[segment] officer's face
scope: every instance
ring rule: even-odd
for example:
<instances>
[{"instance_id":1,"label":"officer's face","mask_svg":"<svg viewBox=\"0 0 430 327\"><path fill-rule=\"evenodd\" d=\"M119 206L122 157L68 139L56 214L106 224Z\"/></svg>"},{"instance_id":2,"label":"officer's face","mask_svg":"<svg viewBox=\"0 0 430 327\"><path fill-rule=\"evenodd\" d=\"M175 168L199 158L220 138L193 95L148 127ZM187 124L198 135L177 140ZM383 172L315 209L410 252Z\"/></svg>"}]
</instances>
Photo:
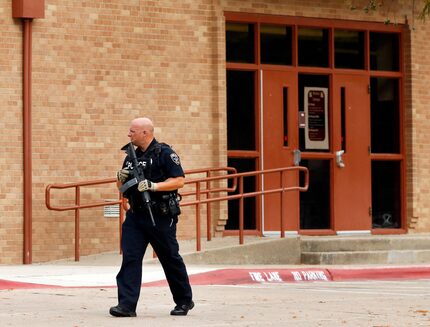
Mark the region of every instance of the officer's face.
<instances>
[{"instance_id":1,"label":"officer's face","mask_svg":"<svg viewBox=\"0 0 430 327\"><path fill-rule=\"evenodd\" d=\"M141 129L130 127L128 135L128 137L131 139L129 140L135 144L138 143L139 140L143 138L144 134L144 130L142 129Z\"/></svg>"},{"instance_id":2,"label":"officer's face","mask_svg":"<svg viewBox=\"0 0 430 327\"><path fill-rule=\"evenodd\" d=\"M129 129L128 136L130 140L134 145L143 147L146 145L147 131L141 126L136 125L132 124Z\"/></svg>"}]
</instances>

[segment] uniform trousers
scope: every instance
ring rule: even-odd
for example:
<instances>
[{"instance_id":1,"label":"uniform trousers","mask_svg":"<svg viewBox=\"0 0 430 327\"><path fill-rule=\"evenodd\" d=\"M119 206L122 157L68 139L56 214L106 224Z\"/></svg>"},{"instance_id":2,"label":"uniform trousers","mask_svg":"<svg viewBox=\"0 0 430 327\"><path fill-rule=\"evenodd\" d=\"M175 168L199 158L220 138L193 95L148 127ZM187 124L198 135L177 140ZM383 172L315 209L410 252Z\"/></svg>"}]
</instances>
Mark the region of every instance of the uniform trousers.
<instances>
[{"instance_id":1,"label":"uniform trousers","mask_svg":"<svg viewBox=\"0 0 430 327\"><path fill-rule=\"evenodd\" d=\"M156 253L164 271L174 301L177 305L188 304L192 301L192 292L185 264L179 253L179 246L176 237L176 229L177 217L172 218L161 216L153 216L157 226L153 226L148 212L134 213L129 209L126 214L126 218L122 226L122 246L123 256L121 268L116 278L118 289L118 297L119 305L132 311L135 311L139 297L142 281L142 263L144 255L149 243Z\"/></svg>"}]
</instances>

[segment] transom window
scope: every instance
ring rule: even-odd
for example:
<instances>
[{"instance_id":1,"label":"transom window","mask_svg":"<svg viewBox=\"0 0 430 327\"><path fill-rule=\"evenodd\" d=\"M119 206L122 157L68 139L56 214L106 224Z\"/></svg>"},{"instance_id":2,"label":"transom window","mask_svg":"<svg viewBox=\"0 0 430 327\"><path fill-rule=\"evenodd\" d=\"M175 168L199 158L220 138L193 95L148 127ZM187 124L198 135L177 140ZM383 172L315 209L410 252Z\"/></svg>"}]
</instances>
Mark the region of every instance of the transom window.
<instances>
[{"instance_id":1,"label":"transom window","mask_svg":"<svg viewBox=\"0 0 430 327\"><path fill-rule=\"evenodd\" d=\"M313 67L362 70L400 72L400 35L396 32L384 32L356 30L344 28L324 28L261 23L226 22L226 63L261 64L306 67ZM366 54L366 41L369 45L369 50ZM333 51L333 60L330 60L331 51ZM330 49L333 40L333 50ZM297 58L294 57L297 48ZM256 54L258 48L260 56Z\"/></svg>"}]
</instances>

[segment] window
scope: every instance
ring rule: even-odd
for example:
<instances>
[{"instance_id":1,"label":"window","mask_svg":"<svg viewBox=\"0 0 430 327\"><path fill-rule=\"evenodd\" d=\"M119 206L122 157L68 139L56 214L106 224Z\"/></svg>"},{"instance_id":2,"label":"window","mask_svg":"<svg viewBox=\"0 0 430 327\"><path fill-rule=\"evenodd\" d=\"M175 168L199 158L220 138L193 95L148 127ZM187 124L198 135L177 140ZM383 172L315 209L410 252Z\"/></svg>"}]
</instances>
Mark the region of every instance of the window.
<instances>
[{"instance_id":1,"label":"window","mask_svg":"<svg viewBox=\"0 0 430 327\"><path fill-rule=\"evenodd\" d=\"M372 220L373 228L400 228L401 206L401 191L400 187L401 183L401 165L399 161L372 161Z\"/></svg>"},{"instance_id":2,"label":"window","mask_svg":"<svg viewBox=\"0 0 430 327\"><path fill-rule=\"evenodd\" d=\"M255 61L254 48L254 24L238 23L232 23L228 22L226 25L226 58L228 62L252 63Z\"/></svg>"},{"instance_id":3,"label":"window","mask_svg":"<svg viewBox=\"0 0 430 327\"><path fill-rule=\"evenodd\" d=\"M299 66L327 67L329 66L329 37L328 29L306 28L299 28L298 33L298 60Z\"/></svg>"},{"instance_id":4,"label":"window","mask_svg":"<svg viewBox=\"0 0 430 327\"><path fill-rule=\"evenodd\" d=\"M334 33L335 57L335 68L358 69L364 69L364 32L357 31L343 30L335 30Z\"/></svg>"},{"instance_id":5,"label":"window","mask_svg":"<svg viewBox=\"0 0 430 327\"><path fill-rule=\"evenodd\" d=\"M289 88L285 87L283 89L283 143L286 148L288 145L288 99L288 89Z\"/></svg>"},{"instance_id":6,"label":"window","mask_svg":"<svg viewBox=\"0 0 430 327\"><path fill-rule=\"evenodd\" d=\"M400 153L400 144L399 99L399 84L397 79L381 78L371 78L371 147L372 153Z\"/></svg>"},{"instance_id":7,"label":"window","mask_svg":"<svg viewBox=\"0 0 430 327\"><path fill-rule=\"evenodd\" d=\"M241 71L229 70L227 73L227 124L228 146L228 150L255 150L255 101L254 97L255 89L255 73L251 71Z\"/></svg>"},{"instance_id":8,"label":"window","mask_svg":"<svg viewBox=\"0 0 430 327\"><path fill-rule=\"evenodd\" d=\"M249 197L244 199L244 229L256 229L256 197ZM228 201L228 219L225 228L228 230L235 230L239 229L239 200ZM238 173L252 171L256 170L256 163L255 159L239 158L230 158L228 161L228 166L237 168ZM253 192L256 190L256 185L257 181L255 176L248 176L243 179L244 193ZM229 187L232 187L232 178L229 181ZM234 193L230 193L229 195L238 194L238 188Z\"/></svg>"},{"instance_id":9,"label":"window","mask_svg":"<svg viewBox=\"0 0 430 327\"><path fill-rule=\"evenodd\" d=\"M328 90L329 84L329 75L299 74L298 80L298 84L299 114L300 116L300 112L305 112L305 89L312 87L324 89ZM299 150L309 152L329 152L329 135L322 135L326 142L328 146L324 149L318 148L316 149L307 145L306 138L306 127L304 127L299 129ZM329 110L330 108L329 106L320 108L328 112L323 112L317 117L313 118L315 125L318 125L319 132L325 133L326 130L330 130L327 125L329 121L325 119L330 116ZM305 117L305 119L308 123L310 121L311 117ZM312 129L309 125L308 128Z\"/></svg>"},{"instance_id":10,"label":"window","mask_svg":"<svg viewBox=\"0 0 430 327\"><path fill-rule=\"evenodd\" d=\"M286 26L282 25L261 25L260 30L260 40L261 64L288 65L292 65L292 31L291 27Z\"/></svg>"},{"instance_id":11,"label":"window","mask_svg":"<svg viewBox=\"0 0 430 327\"><path fill-rule=\"evenodd\" d=\"M309 181L309 189L305 192L300 192L300 229L326 229L330 228L330 160L302 160L300 165L308 168L310 176L312 176ZM300 182L302 186L305 181L302 180ZM299 178L303 179L302 174Z\"/></svg>"},{"instance_id":12,"label":"window","mask_svg":"<svg viewBox=\"0 0 430 327\"><path fill-rule=\"evenodd\" d=\"M370 32L370 70L389 71L399 71L399 35L392 33L388 33Z\"/></svg>"}]
</instances>

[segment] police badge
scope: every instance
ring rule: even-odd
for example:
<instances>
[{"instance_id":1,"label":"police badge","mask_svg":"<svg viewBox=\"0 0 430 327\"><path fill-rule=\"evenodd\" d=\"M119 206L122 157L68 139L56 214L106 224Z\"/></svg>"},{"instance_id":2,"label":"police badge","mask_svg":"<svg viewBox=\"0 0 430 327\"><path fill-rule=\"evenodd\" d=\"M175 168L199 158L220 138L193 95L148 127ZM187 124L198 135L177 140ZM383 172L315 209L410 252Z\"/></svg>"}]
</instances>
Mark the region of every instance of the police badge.
<instances>
[{"instance_id":1,"label":"police badge","mask_svg":"<svg viewBox=\"0 0 430 327\"><path fill-rule=\"evenodd\" d=\"M172 153L171 155L170 153L170 157L172 160L176 165L180 165L180 161L179 157L176 153Z\"/></svg>"}]
</instances>

